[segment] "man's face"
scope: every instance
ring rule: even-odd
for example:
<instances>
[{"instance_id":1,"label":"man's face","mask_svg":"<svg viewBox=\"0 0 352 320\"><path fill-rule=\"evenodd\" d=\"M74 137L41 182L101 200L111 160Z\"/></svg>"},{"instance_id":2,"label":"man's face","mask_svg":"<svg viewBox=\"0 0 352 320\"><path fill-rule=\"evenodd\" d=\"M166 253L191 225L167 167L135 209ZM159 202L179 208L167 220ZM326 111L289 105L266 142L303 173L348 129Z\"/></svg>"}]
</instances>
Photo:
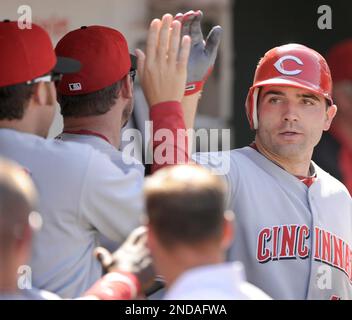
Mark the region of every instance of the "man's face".
<instances>
[{"instance_id":1,"label":"man's face","mask_svg":"<svg viewBox=\"0 0 352 320\"><path fill-rule=\"evenodd\" d=\"M314 148L320 140L323 131L329 129L332 120L336 112L336 106L327 108L325 99L321 96L304 89L282 86L264 86L260 92L258 102L258 109L259 125L257 133L257 137L265 149L278 156L284 158L311 157Z\"/></svg>"}]
</instances>

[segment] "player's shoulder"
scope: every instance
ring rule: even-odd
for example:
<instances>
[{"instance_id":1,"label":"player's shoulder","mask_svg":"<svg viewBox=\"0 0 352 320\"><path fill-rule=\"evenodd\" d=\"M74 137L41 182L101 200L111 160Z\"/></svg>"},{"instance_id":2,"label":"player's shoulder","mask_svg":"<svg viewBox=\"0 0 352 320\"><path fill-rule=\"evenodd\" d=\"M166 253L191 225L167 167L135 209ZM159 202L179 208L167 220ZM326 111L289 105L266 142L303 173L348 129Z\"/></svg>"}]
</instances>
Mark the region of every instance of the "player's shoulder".
<instances>
[{"instance_id":1,"label":"player's shoulder","mask_svg":"<svg viewBox=\"0 0 352 320\"><path fill-rule=\"evenodd\" d=\"M206 158L217 160L215 159L220 159L223 157L233 157L239 155L241 155L241 150L244 149L249 148L247 147L243 147L245 148L227 150L221 151L213 151L197 152L192 154L192 158L195 159L208 159Z\"/></svg>"},{"instance_id":2,"label":"player's shoulder","mask_svg":"<svg viewBox=\"0 0 352 320\"><path fill-rule=\"evenodd\" d=\"M85 155L89 155L93 153L95 149L88 145L86 145L76 142L57 140L59 139L46 139L45 142L45 146L49 152L60 153L64 155L68 155L75 156L80 158Z\"/></svg>"},{"instance_id":3,"label":"player's shoulder","mask_svg":"<svg viewBox=\"0 0 352 320\"><path fill-rule=\"evenodd\" d=\"M64 141L56 139L47 142L49 147L55 155L56 153L58 161L65 163L63 166L67 166L71 169L73 168L85 175L89 174L90 177L98 177L102 175L106 175L113 174L119 176L123 175L122 170L115 166L108 155L100 150L88 144L69 141Z\"/></svg>"},{"instance_id":4,"label":"player's shoulder","mask_svg":"<svg viewBox=\"0 0 352 320\"><path fill-rule=\"evenodd\" d=\"M61 155L68 155L66 154L74 155L85 154L91 152L90 148L87 148L82 145L75 143L68 143L58 140L50 138L45 139L45 138L32 134L18 131L10 129L0 129L0 138L3 146L8 148L11 147L26 150L30 150L34 152L30 156L41 155L44 153L48 155L54 154Z\"/></svg>"},{"instance_id":5,"label":"player's shoulder","mask_svg":"<svg viewBox=\"0 0 352 320\"><path fill-rule=\"evenodd\" d=\"M41 146L43 149L43 155L49 159L53 164L60 165L62 169L67 170L67 173L75 169L76 173L81 172L83 173L89 166L93 158L104 158L104 155L99 152L92 147L88 145L81 144L76 142L68 142L62 141L55 139L46 139Z\"/></svg>"},{"instance_id":6,"label":"player's shoulder","mask_svg":"<svg viewBox=\"0 0 352 320\"><path fill-rule=\"evenodd\" d=\"M15 138L21 147L24 147L31 155L37 163L46 163L46 167L51 167L53 166L69 172L84 173L88 167L94 166L109 165L111 162L108 157L88 144L84 144L76 142L67 141L51 138L45 139L36 135L13 132L11 134L11 138Z\"/></svg>"},{"instance_id":7,"label":"player's shoulder","mask_svg":"<svg viewBox=\"0 0 352 320\"><path fill-rule=\"evenodd\" d=\"M192 159L196 162L203 165L203 164L215 168L221 166L223 162L228 161L237 161L239 157L240 158L244 157L240 151L242 149L233 149L229 150L222 151L204 152L199 152L192 154Z\"/></svg>"},{"instance_id":8,"label":"player's shoulder","mask_svg":"<svg viewBox=\"0 0 352 320\"><path fill-rule=\"evenodd\" d=\"M312 160L312 163L317 174L317 176L325 190L329 192L330 194L333 193L339 193L343 192L344 193L350 198L351 198L350 194L348 190L344 184L340 181L324 170L320 167L314 162Z\"/></svg>"},{"instance_id":9,"label":"player's shoulder","mask_svg":"<svg viewBox=\"0 0 352 320\"><path fill-rule=\"evenodd\" d=\"M236 190L242 175L243 177L250 176L255 170L259 169L257 164L253 160L251 157L256 151L250 147L245 147L238 149L232 149L227 151L211 152L202 152L196 153L192 155L192 159L198 164L207 168L213 173L217 175L224 176L228 184L232 190Z\"/></svg>"},{"instance_id":10,"label":"player's shoulder","mask_svg":"<svg viewBox=\"0 0 352 320\"><path fill-rule=\"evenodd\" d=\"M67 143L72 142L90 146L94 149L107 156L110 160L114 164L125 173L127 173L131 170L136 169L144 176L144 167L142 163L135 158L127 154L123 155L123 153L115 147L103 139L99 137L92 135L78 134L64 133L60 133L55 139Z\"/></svg>"}]
</instances>

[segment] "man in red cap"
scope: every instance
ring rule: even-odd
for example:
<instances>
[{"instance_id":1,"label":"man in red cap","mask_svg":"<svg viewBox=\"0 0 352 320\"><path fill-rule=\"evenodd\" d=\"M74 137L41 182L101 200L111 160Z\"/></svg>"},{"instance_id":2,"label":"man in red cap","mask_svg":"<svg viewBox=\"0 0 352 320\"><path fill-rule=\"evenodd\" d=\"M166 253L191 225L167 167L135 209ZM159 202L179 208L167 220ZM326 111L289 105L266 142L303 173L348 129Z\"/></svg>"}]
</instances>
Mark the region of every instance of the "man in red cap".
<instances>
[{"instance_id":1,"label":"man in red cap","mask_svg":"<svg viewBox=\"0 0 352 320\"><path fill-rule=\"evenodd\" d=\"M61 140L88 144L109 156L113 163L125 173L135 176L134 182L135 188L142 188L144 173L144 166L135 158L128 154L124 154L119 150L121 139L121 130L130 118L133 107L133 82L136 70L136 57L130 54L125 37L117 30L103 26L85 26L67 33L58 43L55 49L57 55L79 60L83 66L78 73L65 75L57 86L58 98L64 123L63 131L57 138ZM175 18L183 22L183 29L188 28L193 25L193 32L192 37L194 44L192 48L193 60L188 65L189 80L182 102L187 110L188 97L189 93L199 92L202 88L204 73L199 74L199 69L207 71L215 60L217 47L221 37L217 37L213 47L209 52L209 56L204 59L195 59L200 56L197 52L204 46L201 39L195 37L199 34L202 15L200 11L186 13L187 19L179 19L180 15ZM113 250L117 244L102 237L102 244ZM209 37L213 40L214 31ZM153 120L153 113L150 119Z\"/></svg>"},{"instance_id":2,"label":"man in red cap","mask_svg":"<svg viewBox=\"0 0 352 320\"><path fill-rule=\"evenodd\" d=\"M32 271L33 286L48 290L66 298L79 296L101 277L102 269L99 263L93 256L93 252L98 243L97 238L100 233L116 241L123 239L139 224L142 211L142 189L136 186L136 174L126 175L112 163L108 157L89 146L53 140L45 140L53 118L56 93L54 83L63 73L79 71L79 62L69 58L57 58L48 35L43 29L33 23L32 29L19 29L16 22L5 21L0 24L0 155L18 162L32 177L40 195L40 203L39 210L43 219L43 229L34 236L32 254L30 264Z\"/></svg>"},{"instance_id":3,"label":"man in red cap","mask_svg":"<svg viewBox=\"0 0 352 320\"><path fill-rule=\"evenodd\" d=\"M8 20L4 20L1 24L1 48L0 82L2 103L0 111L1 127L13 126L16 122L17 125L25 128L42 137L46 137L53 119L54 113L53 105L55 100L56 94L53 82L59 80L62 74L79 71L80 65L79 61L68 58L56 57L52 49L52 45L48 35L40 28L34 24L32 29L24 29L27 31L19 32L16 22L12 22ZM39 109L40 112L24 103L33 93L37 95L40 102L43 106L43 110ZM20 121L25 112L29 114L28 121L23 119ZM36 121L32 120L37 117Z\"/></svg>"},{"instance_id":4,"label":"man in red cap","mask_svg":"<svg viewBox=\"0 0 352 320\"><path fill-rule=\"evenodd\" d=\"M121 130L127 122L132 112L133 94L133 83L136 67L136 58L129 54L128 46L125 37L118 31L109 27L99 26L84 26L79 29L69 32L58 43L55 50L58 55L78 59L82 65L80 72L64 76L57 87L59 102L64 121L63 133L57 138L67 141L86 143L107 154L116 165L125 172L133 171L141 177L136 180L136 186L141 187L144 175L144 167L138 160L130 156L123 159L119 148L121 140Z\"/></svg>"},{"instance_id":5,"label":"man in red cap","mask_svg":"<svg viewBox=\"0 0 352 320\"><path fill-rule=\"evenodd\" d=\"M129 119L133 108L133 81L136 70L136 57L129 53L126 40L120 32L114 29L102 26L84 26L79 29L69 32L58 43L55 50L58 55L79 60L83 64L79 73L64 75L57 88L58 94L58 100L64 120L64 127L63 132L58 138L67 141L86 143L109 155L113 162L125 172L138 171L144 176L144 167L134 158L119 151L121 136L121 130ZM216 57L221 35L221 27L214 27L209 34L207 41L208 47L204 45L200 27L203 14L199 11L190 11L184 15L178 14L173 18L182 22L182 35L189 35L192 39L191 51L187 73L187 83L182 100L182 104L187 114L188 110L187 105L196 101L208 74L211 70ZM152 105L155 101L147 101ZM153 120L153 112L150 119Z\"/></svg>"},{"instance_id":6,"label":"man in red cap","mask_svg":"<svg viewBox=\"0 0 352 320\"><path fill-rule=\"evenodd\" d=\"M268 51L259 62L246 102L246 111L251 128L256 131L255 142L248 147L227 151L195 154L193 160L209 168L216 174L223 175L226 182L228 206L236 215L236 230L234 242L229 252L229 258L243 262L248 280L275 299L352 299L352 293L352 199L346 187L311 161L314 148L318 143L323 132L328 130L337 110L332 99L332 82L329 68L324 58L314 50L300 44L287 44ZM139 52L139 74L147 99L152 100L159 87L169 76L162 60L154 60L156 41L160 26L160 21L149 32L146 55ZM164 128L175 132L193 123L197 104L190 105L188 112L183 114L181 105L176 103L158 118L157 106L151 107L151 113L155 112L154 128ZM158 69L160 73L152 74L148 72L152 67ZM154 142L154 149L162 143ZM179 145L173 140L175 150ZM187 149L182 149L185 154L187 159ZM161 166L154 165L155 170Z\"/></svg>"},{"instance_id":7,"label":"man in red cap","mask_svg":"<svg viewBox=\"0 0 352 320\"><path fill-rule=\"evenodd\" d=\"M134 177L135 188L141 190L144 178L144 166L136 159L130 156L123 158L122 153L119 149L121 138L121 129L127 122L132 112L133 94L133 79L135 75L136 63L136 58L129 54L128 46L125 37L118 31L109 27L99 26L84 26L65 35L58 43L55 50L57 55L72 58L81 62L81 70L76 73L63 76L57 87L58 100L64 123L63 132L56 138L62 140L88 144L109 156L113 163L126 174ZM102 236L100 240L103 246L113 250L117 247L117 243Z\"/></svg>"},{"instance_id":8,"label":"man in red cap","mask_svg":"<svg viewBox=\"0 0 352 320\"><path fill-rule=\"evenodd\" d=\"M313 159L325 170L344 183L352 195L352 64L351 60L352 52L352 39L347 39L337 44L330 49L327 55L327 61L331 71L333 82L333 96L335 101L339 108L330 130L324 134L320 142L315 149Z\"/></svg>"}]
</instances>

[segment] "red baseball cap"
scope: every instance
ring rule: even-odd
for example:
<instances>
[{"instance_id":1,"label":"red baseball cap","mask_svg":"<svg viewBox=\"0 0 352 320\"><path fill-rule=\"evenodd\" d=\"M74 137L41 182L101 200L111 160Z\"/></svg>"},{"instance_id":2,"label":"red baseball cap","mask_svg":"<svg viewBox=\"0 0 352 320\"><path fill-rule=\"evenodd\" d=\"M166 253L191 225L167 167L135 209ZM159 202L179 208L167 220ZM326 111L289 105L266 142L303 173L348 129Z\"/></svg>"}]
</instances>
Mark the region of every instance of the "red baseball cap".
<instances>
[{"instance_id":1,"label":"red baseball cap","mask_svg":"<svg viewBox=\"0 0 352 320\"><path fill-rule=\"evenodd\" d=\"M79 71L80 65L79 61L71 59L56 57L50 38L46 31L34 23L31 29L20 29L16 21L5 20L0 23L0 87L8 86L26 82L42 76L52 72L61 74Z\"/></svg>"},{"instance_id":2,"label":"red baseball cap","mask_svg":"<svg viewBox=\"0 0 352 320\"><path fill-rule=\"evenodd\" d=\"M352 39L347 39L338 43L332 47L329 51L327 55L327 62L330 68L333 80L335 82L346 80L352 81Z\"/></svg>"},{"instance_id":3,"label":"red baseball cap","mask_svg":"<svg viewBox=\"0 0 352 320\"><path fill-rule=\"evenodd\" d=\"M70 32L63 37L58 43L55 49L57 55L71 58L79 60L82 64L82 69L78 73L64 76L58 85L57 90L64 95L79 95L91 93L102 89L111 85L120 80L128 74L131 68L131 60L126 39L119 31L108 27L100 26L83 26L79 29Z\"/></svg>"}]
</instances>

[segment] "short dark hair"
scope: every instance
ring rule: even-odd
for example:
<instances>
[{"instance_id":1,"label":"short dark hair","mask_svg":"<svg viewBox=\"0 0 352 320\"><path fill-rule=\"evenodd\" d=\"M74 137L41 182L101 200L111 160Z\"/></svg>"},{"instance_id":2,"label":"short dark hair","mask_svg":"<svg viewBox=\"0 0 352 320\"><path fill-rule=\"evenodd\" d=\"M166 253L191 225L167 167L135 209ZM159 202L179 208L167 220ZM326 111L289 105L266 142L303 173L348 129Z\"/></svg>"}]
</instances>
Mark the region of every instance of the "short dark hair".
<instances>
[{"instance_id":1,"label":"short dark hair","mask_svg":"<svg viewBox=\"0 0 352 320\"><path fill-rule=\"evenodd\" d=\"M166 247L171 247L177 244L196 245L210 240L221 239L222 230L224 223L225 201L226 188L224 182L217 176L212 174L206 169L196 165L177 165L162 169L150 177L146 179L145 188L145 205L149 223L159 241Z\"/></svg>"},{"instance_id":2,"label":"short dark hair","mask_svg":"<svg viewBox=\"0 0 352 320\"><path fill-rule=\"evenodd\" d=\"M60 105L61 109L61 113L63 117L77 117L90 116L101 115L107 113L111 108L114 104L119 95L119 91L121 86L121 80L109 86L104 88L100 90L90 93L86 94L69 96L70 95L63 95L59 93L57 95L57 100Z\"/></svg>"},{"instance_id":3,"label":"short dark hair","mask_svg":"<svg viewBox=\"0 0 352 320\"><path fill-rule=\"evenodd\" d=\"M24 114L29 102L30 98L34 92L34 88L35 84L31 84L29 85L25 83L20 83L22 84L18 84L4 87L0 87L0 120L19 120L23 118Z\"/></svg>"}]
</instances>

